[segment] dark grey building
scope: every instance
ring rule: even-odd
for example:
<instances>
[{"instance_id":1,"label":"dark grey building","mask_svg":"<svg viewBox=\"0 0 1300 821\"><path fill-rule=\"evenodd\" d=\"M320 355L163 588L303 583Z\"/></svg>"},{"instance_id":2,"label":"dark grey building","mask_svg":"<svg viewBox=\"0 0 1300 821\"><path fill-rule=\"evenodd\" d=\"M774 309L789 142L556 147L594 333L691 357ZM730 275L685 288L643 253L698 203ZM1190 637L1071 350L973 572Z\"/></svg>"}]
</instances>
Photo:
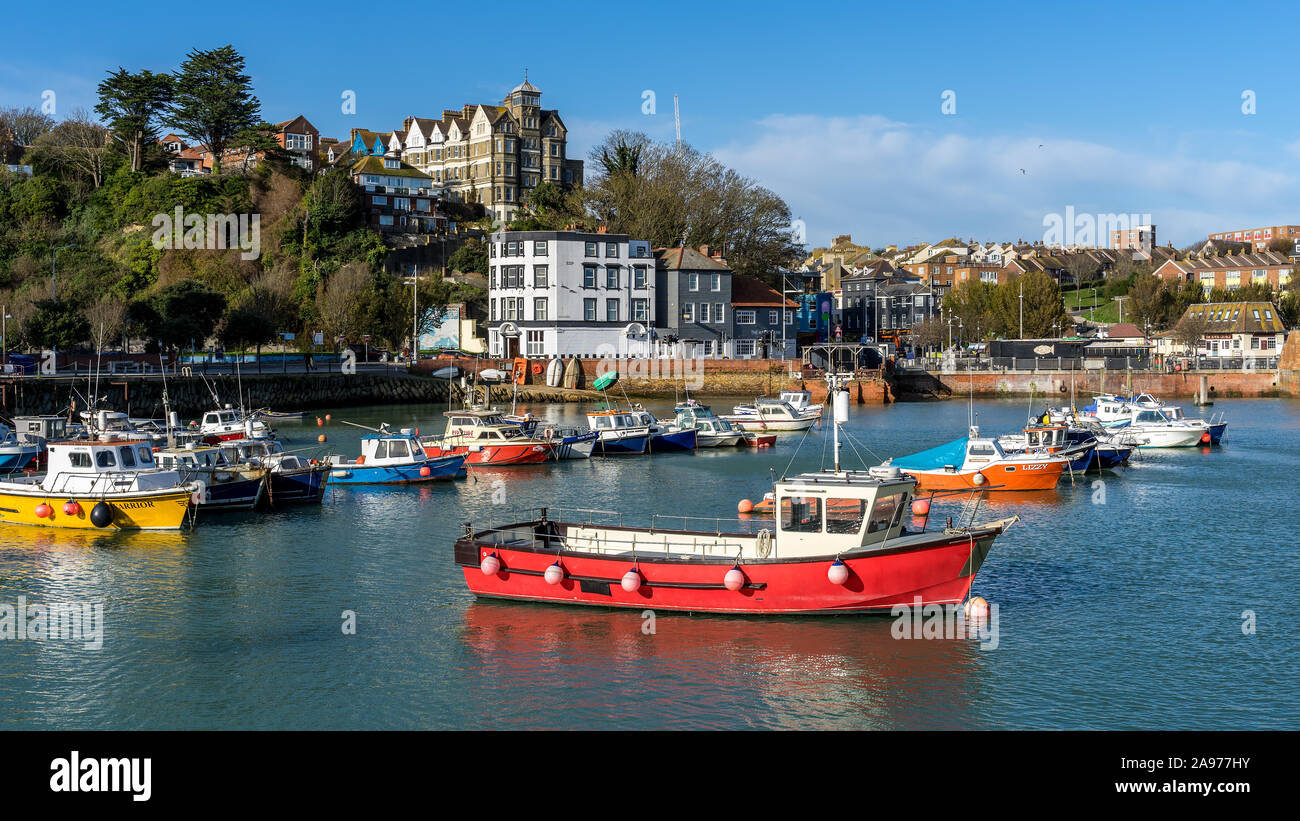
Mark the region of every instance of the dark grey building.
<instances>
[{"instance_id":1,"label":"dark grey building","mask_svg":"<svg viewBox=\"0 0 1300 821\"><path fill-rule=\"evenodd\" d=\"M728 355L729 344L734 337L732 302L732 272L723 260L710 256L708 247L704 246L699 250L683 247L655 250L655 331L660 355L689 358L701 357L718 358Z\"/></svg>"}]
</instances>

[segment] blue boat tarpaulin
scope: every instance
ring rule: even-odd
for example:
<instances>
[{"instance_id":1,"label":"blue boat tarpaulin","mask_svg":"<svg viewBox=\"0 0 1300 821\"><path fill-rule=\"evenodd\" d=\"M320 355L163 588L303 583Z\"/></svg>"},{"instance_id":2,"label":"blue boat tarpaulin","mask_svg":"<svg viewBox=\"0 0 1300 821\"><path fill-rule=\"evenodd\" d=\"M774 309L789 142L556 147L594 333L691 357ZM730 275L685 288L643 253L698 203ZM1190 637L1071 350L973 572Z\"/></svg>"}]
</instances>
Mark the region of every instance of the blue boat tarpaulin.
<instances>
[{"instance_id":1,"label":"blue boat tarpaulin","mask_svg":"<svg viewBox=\"0 0 1300 821\"><path fill-rule=\"evenodd\" d=\"M940 446L901 457L897 457L890 461L892 465L900 468L922 470L940 469L948 465L959 467L964 463L968 437L963 437Z\"/></svg>"}]
</instances>

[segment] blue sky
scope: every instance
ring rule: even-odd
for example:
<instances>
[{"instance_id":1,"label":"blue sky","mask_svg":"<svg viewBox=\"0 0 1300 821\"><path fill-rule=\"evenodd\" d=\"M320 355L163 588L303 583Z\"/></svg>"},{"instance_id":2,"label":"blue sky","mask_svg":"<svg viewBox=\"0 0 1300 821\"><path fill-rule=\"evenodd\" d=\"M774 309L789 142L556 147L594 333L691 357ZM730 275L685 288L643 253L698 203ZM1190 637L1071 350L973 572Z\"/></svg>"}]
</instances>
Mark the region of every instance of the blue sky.
<instances>
[{"instance_id":1,"label":"blue sky","mask_svg":"<svg viewBox=\"0 0 1300 821\"><path fill-rule=\"evenodd\" d=\"M43 91L54 91L57 117L94 104L96 85L109 68L172 70L190 48L234 44L245 57L267 120L305 114L326 135L344 137L350 127L391 130L407 115L434 116L468 102L496 102L528 72L548 108L558 108L571 131L571 155L580 156L614 127L673 138L672 94L680 95L683 138L781 194L806 226L810 246L845 232L870 245L932 241L955 235L983 240L1041 239L1046 216L1073 207L1077 214L1150 213L1162 244L1186 245L1211 231L1300 222L1300 98L1295 94L1297 6L1274 3L1096 3L1055 7L1042 3L915 3L874 8L860 3L576 5L543 15L536 3L391 8L392 13L357 14L357 4L253 5L242 16L198 7L137 17L85 0L69 0L48 18L25 13L0 52L0 106L41 105ZM341 113L343 91L356 91L357 115ZM655 114L642 113L646 90L655 94ZM947 90L956 112L942 109ZM1243 113L1247 91L1255 113Z\"/></svg>"}]
</instances>

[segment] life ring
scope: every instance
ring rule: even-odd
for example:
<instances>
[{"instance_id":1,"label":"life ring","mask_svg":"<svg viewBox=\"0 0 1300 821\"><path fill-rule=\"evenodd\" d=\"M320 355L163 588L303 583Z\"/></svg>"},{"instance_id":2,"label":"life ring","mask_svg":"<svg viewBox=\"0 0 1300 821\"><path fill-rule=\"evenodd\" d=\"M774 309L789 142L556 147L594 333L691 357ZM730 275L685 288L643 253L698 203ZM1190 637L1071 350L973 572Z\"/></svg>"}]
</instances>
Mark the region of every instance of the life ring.
<instances>
[{"instance_id":1,"label":"life ring","mask_svg":"<svg viewBox=\"0 0 1300 821\"><path fill-rule=\"evenodd\" d=\"M540 375L544 370L544 366L540 363L534 363L532 366L531 371L533 375Z\"/></svg>"},{"instance_id":2,"label":"life ring","mask_svg":"<svg viewBox=\"0 0 1300 821\"><path fill-rule=\"evenodd\" d=\"M549 427L544 430L543 435L545 439L553 439L554 435L554 429Z\"/></svg>"}]
</instances>

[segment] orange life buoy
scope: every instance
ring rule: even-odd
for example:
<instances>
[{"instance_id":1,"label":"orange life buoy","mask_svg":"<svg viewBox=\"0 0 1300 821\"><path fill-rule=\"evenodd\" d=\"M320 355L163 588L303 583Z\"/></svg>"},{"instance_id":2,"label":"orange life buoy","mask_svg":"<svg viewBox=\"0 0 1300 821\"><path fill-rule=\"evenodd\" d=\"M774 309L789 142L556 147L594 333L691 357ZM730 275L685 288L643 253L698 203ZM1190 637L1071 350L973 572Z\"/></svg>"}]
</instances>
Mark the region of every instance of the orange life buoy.
<instances>
[{"instance_id":1,"label":"orange life buoy","mask_svg":"<svg viewBox=\"0 0 1300 821\"><path fill-rule=\"evenodd\" d=\"M544 366L540 363L535 363L532 367L532 373L535 375L540 375L544 370Z\"/></svg>"}]
</instances>

